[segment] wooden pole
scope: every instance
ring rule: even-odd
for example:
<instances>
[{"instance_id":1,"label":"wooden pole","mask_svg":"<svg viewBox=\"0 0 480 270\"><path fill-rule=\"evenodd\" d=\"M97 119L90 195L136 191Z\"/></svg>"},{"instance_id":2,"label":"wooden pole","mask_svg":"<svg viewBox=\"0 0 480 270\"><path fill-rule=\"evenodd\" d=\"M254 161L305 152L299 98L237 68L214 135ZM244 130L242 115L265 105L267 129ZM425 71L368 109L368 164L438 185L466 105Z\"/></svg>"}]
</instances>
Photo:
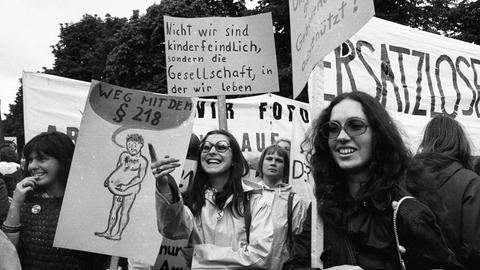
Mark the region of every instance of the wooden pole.
<instances>
[{"instance_id":1,"label":"wooden pole","mask_svg":"<svg viewBox=\"0 0 480 270\"><path fill-rule=\"evenodd\" d=\"M310 75L308 85L309 103L311 107L311 119L316 119L320 114L324 107L323 99L324 89L324 76L323 61L320 61ZM315 197L311 200L312 206L312 218L311 225L312 223L311 234L311 264L312 268L318 268L323 269L323 263L320 259L320 255L322 254L324 247L323 238L324 240L324 229L323 222L318 215L317 206L317 201ZM311 189L315 190L314 185Z\"/></svg>"},{"instance_id":2,"label":"wooden pole","mask_svg":"<svg viewBox=\"0 0 480 270\"><path fill-rule=\"evenodd\" d=\"M110 264L109 269L110 270L117 270L118 268L119 257L117 256L111 256Z\"/></svg>"},{"instance_id":3,"label":"wooden pole","mask_svg":"<svg viewBox=\"0 0 480 270\"><path fill-rule=\"evenodd\" d=\"M0 102L0 146L4 144L5 143L4 136L3 121L2 121L1 104L1 99Z\"/></svg>"},{"instance_id":4,"label":"wooden pole","mask_svg":"<svg viewBox=\"0 0 480 270\"><path fill-rule=\"evenodd\" d=\"M217 96L217 109L218 113L219 129L228 131L227 121L226 116L226 97L223 95L219 96Z\"/></svg>"}]
</instances>

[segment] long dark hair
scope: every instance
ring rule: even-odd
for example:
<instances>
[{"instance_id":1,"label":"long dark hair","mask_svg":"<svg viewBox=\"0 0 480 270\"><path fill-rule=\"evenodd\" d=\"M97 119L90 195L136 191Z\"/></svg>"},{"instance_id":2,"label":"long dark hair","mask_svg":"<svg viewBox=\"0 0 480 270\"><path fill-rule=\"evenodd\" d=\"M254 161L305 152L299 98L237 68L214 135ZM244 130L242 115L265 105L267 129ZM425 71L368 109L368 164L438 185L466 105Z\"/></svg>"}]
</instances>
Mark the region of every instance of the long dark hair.
<instances>
[{"instance_id":1,"label":"long dark hair","mask_svg":"<svg viewBox=\"0 0 480 270\"><path fill-rule=\"evenodd\" d=\"M263 151L259 159L257 169L258 167L259 177L263 178L263 165L265 157L268 154L276 154L283 158L284 164L283 177L282 181L286 183L288 183L289 171L289 154L284 148L280 146L275 144L268 147Z\"/></svg>"},{"instance_id":2,"label":"long dark hair","mask_svg":"<svg viewBox=\"0 0 480 270\"><path fill-rule=\"evenodd\" d=\"M234 136L226 130L212 130L206 134L201 143L202 146L209 136L215 134L220 134L226 136L228 139L232 153L232 165L230 169L230 176L222 191L219 191L215 196L215 204L222 210L225 206L225 201L232 195L234 196L232 202L229 206L234 214L243 215L242 211L243 193L242 178L248 174L249 170L248 164L242 153L239 145ZM194 216L198 215L205 204L205 190L210 187L209 177L201 166L201 154L198 159L198 165L197 172L194 178L193 183L185 195L185 201L191 210Z\"/></svg>"},{"instance_id":3,"label":"long dark hair","mask_svg":"<svg viewBox=\"0 0 480 270\"><path fill-rule=\"evenodd\" d=\"M56 132L45 132L41 133L30 140L25 146L23 150L27 165L29 162L30 156L34 153L46 155L55 158L59 162L61 170L60 171L60 179L61 183L65 188L67 181L68 173L69 173L75 146L70 138L66 135L62 133L54 131ZM27 169L27 176L30 176L30 171L29 173Z\"/></svg>"},{"instance_id":4,"label":"long dark hair","mask_svg":"<svg viewBox=\"0 0 480 270\"><path fill-rule=\"evenodd\" d=\"M430 158L430 162L435 163L439 166L443 166L454 161L458 161L460 163L466 168L472 170L472 159L470 143L460 123L448 116L442 115L437 115L430 120L425 129L423 138L419 147L419 154L420 154L426 157L428 153L437 153L434 158Z\"/></svg>"},{"instance_id":5,"label":"long dark hair","mask_svg":"<svg viewBox=\"0 0 480 270\"><path fill-rule=\"evenodd\" d=\"M328 140L320 135L320 127L330 120L332 109L343 100L348 99L359 102L372 130L372 159L368 168L368 181L358 193L357 200L364 200L370 198L377 201L383 202L391 198L394 186L404 177L411 156L410 152L406 147L397 128L392 119L382 105L371 96L363 92L357 91L342 94L336 97L314 122L313 128L307 140L309 140L312 146L307 155L312 166L315 185L315 192L319 205L319 212L327 222L335 223L341 210L338 208L352 202L348 190L345 172L337 164L333 158L328 145ZM327 214L330 210L334 211Z\"/></svg>"}]
</instances>

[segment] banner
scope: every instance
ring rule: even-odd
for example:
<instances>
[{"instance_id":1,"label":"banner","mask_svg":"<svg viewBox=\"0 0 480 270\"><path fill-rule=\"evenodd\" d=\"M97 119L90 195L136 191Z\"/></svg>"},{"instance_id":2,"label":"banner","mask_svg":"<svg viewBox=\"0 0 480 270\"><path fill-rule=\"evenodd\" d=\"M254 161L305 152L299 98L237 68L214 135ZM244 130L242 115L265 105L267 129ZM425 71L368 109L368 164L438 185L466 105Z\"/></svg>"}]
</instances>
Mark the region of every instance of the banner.
<instances>
[{"instance_id":1,"label":"banner","mask_svg":"<svg viewBox=\"0 0 480 270\"><path fill-rule=\"evenodd\" d=\"M41 132L57 130L66 134L75 141L78 134L78 130L87 98L90 83L41 73L29 72L22 72L23 96L24 118L24 123L25 143Z\"/></svg>"},{"instance_id":2,"label":"banner","mask_svg":"<svg viewBox=\"0 0 480 270\"><path fill-rule=\"evenodd\" d=\"M423 135L424 128L432 116L443 114L451 116L462 124L474 145L480 146L480 46L422 31L373 17L363 28L344 44L344 50L338 48L324 59L325 81L325 100L329 101L341 93L351 91L364 91L376 97L386 108L404 132L405 140L415 153ZM474 147L474 154L479 155L479 149Z\"/></svg>"},{"instance_id":3,"label":"banner","mask_svg":"<svg viewBox=\"0 0 480 270\"><path fill-rule=\"evenodd\" d=\"M374 14L374 9L373 0L344 0L340 1L316 0L289 0L290 22L292 57L292 68L294 97L297 97L303 89L307 81L312 70L318 62L322 60L325 56L360 29Z\"/></svg>"},{"instance_id":4,"label":"banner","mask_svg":"<svg viewBox=\"0 0 480 270\"><path fill-rule=\"evenodd\" d=\"M159 252L162 238L157 228L157 221L155 213L155 179L150 170L151 161L147 145L152 145L160 158L166 155L179 159L182 166L186 155L190 136L192 130L196 100L182 97L175 97L129 89L93 81L82 120L55 237L54 246L58 247L81 250L130 258L153 265ZM181 170L175 170L171 175L176 179L181 180Z\"/></svg>"},{"instance_id":5,"label":"banner","mask_svg":"<svg viewBox=\"0 0 480 270\"><path fill-rule=\"evenodd\" d=\"M164 16L165 46L167 73L167 87L169 95L183 96L248 95L252 94L279 91L277 66L271 13L242 17L216 17L194 18L180 18Z\"/></svg>"}]
</instances>

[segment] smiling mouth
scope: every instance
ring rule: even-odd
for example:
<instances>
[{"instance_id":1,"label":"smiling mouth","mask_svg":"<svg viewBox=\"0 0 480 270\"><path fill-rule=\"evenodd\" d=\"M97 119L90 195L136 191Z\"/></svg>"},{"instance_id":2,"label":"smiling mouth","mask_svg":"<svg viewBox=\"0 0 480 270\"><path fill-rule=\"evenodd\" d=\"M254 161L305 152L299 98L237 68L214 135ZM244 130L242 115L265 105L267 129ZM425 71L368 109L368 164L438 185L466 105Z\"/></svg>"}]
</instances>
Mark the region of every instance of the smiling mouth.
<instances>
[{"instance_id":1,"label":"smiling mouth","mask_svg":"<svg viewBox=\"0 0 480 270\"><path fill-rule=\"evenodd\" d=\"M355 152L356 151L357 151L356 149L352 148L348 147L350 148L341 148L337 149L338 153L342 155L349 155Z\"/></svg>"}]
</instances>

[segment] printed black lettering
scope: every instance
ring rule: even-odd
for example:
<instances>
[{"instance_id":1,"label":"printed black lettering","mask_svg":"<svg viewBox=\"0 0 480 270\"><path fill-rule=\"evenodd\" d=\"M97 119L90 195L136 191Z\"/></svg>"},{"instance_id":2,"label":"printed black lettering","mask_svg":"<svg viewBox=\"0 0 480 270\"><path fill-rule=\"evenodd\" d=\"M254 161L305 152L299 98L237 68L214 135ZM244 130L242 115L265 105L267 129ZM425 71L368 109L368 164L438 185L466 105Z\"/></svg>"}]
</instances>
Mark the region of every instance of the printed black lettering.
<instances>
[{"instance_id":1,"label":"printed black lettering","mask_svg":"<svg viewBox=\"0 0 480 270\"><path fill-rule=\"evenodd\" d=\"M415 115L421 115L425 116L426 114L426 110L424 109L420 109L421 101L421 94L422 88L421 84L422 80L422 70L424 59L425 53L418 51L413 50L412 53L413 56L417 56L419 58L417 68L417 78L416 83L417 87L416 92L416 100L414 108L412 114Z\"/></svg>"},{"instance_id":2,"label":"printed black lettering","mask_svg":"<svg viewBox=\"0 0 480 270\"><path fill-rule=\"evenodd\" d=\"M455 65L457 73L471 91L472 93L472 99L467 110L462 110L463 115L467 115L468 116L473 114L473 109L475 102L477 98L477 94L475 90L473 88L466 75L461 71L460 64L461 63L465 64L468 68L470 68L470 64L466 58L461 56L460 56L458 57L457 57Z\"/></svg>"},{"instance_id":3,"label":"printed black lettering","mask_svg":"<svg viewBox=\"0 0 480 270\"><path fill-rule=\"evenodd\" d=\"M380 101L380 96L382 92L382 85L380 81L376 75L374 74L373 70L369 64L368 64L363 55L362 49L363 47L367 47L372 52L376 51L375 50L371 44L366 41L360 40L357 43L357 48L356 50L359 58L362 63L369 74L374 80L376 84L376 96L375 96L378 101Z\"/></svg>"},{"instance_id":4,"label":"printed black lettering","mask_svg":"<svg viewBox=\"0 0 480 270\"><path fill-rule=\"evenodd\" d=\"M440 92L441 104L442 112L448 115L453 118L457 117L459 103L461 98L460 93L458 89L458 85L457 80L455 67L453 62L451 58L447 55L442 55L437 59L436 64L435 73L437 82L437 86ZM440 69L442 62L447 62L451 70L452 78L455 90L457 95L456 96L457 98L454 106L454 110L451 114L446 111L445 104L445 96L442 85L441 80L440 73Z\"/></svg>"},{"instance_id":5,"label":"printed black lettering","mask_svg":"<svg viewBox=\"0 0 480 270\"><path fill-rule=\"evenodd\" d=\"M392 51L398 53L398 57L400 73L401 73L401 82L404 90L405 100L405 106L404 113L408 113L409 112L410 104L409 100L408 87L406 81L404 66L403 61L403 55L405 54L410 55L410 50L402 47L394 46L390 45L389 47L390 51Z\"/></svg>"},{"instance_id":6,"label":"printed black lettering","mask_svg":"<svg viewBox=\"0 0 480 270\"><path fill-rule=\"evenodd\" d=\"M389 82L393 85L394 89L394 93L396 98L397 104L397 111L402 113L403 109L402 101L399 93L399 89L395 81L395 77L391 68L387 50L385 44L381 44L381 75L382 87L381 104L386 107L387 97L387 82Z\"/></svg>"}]
</instances>

